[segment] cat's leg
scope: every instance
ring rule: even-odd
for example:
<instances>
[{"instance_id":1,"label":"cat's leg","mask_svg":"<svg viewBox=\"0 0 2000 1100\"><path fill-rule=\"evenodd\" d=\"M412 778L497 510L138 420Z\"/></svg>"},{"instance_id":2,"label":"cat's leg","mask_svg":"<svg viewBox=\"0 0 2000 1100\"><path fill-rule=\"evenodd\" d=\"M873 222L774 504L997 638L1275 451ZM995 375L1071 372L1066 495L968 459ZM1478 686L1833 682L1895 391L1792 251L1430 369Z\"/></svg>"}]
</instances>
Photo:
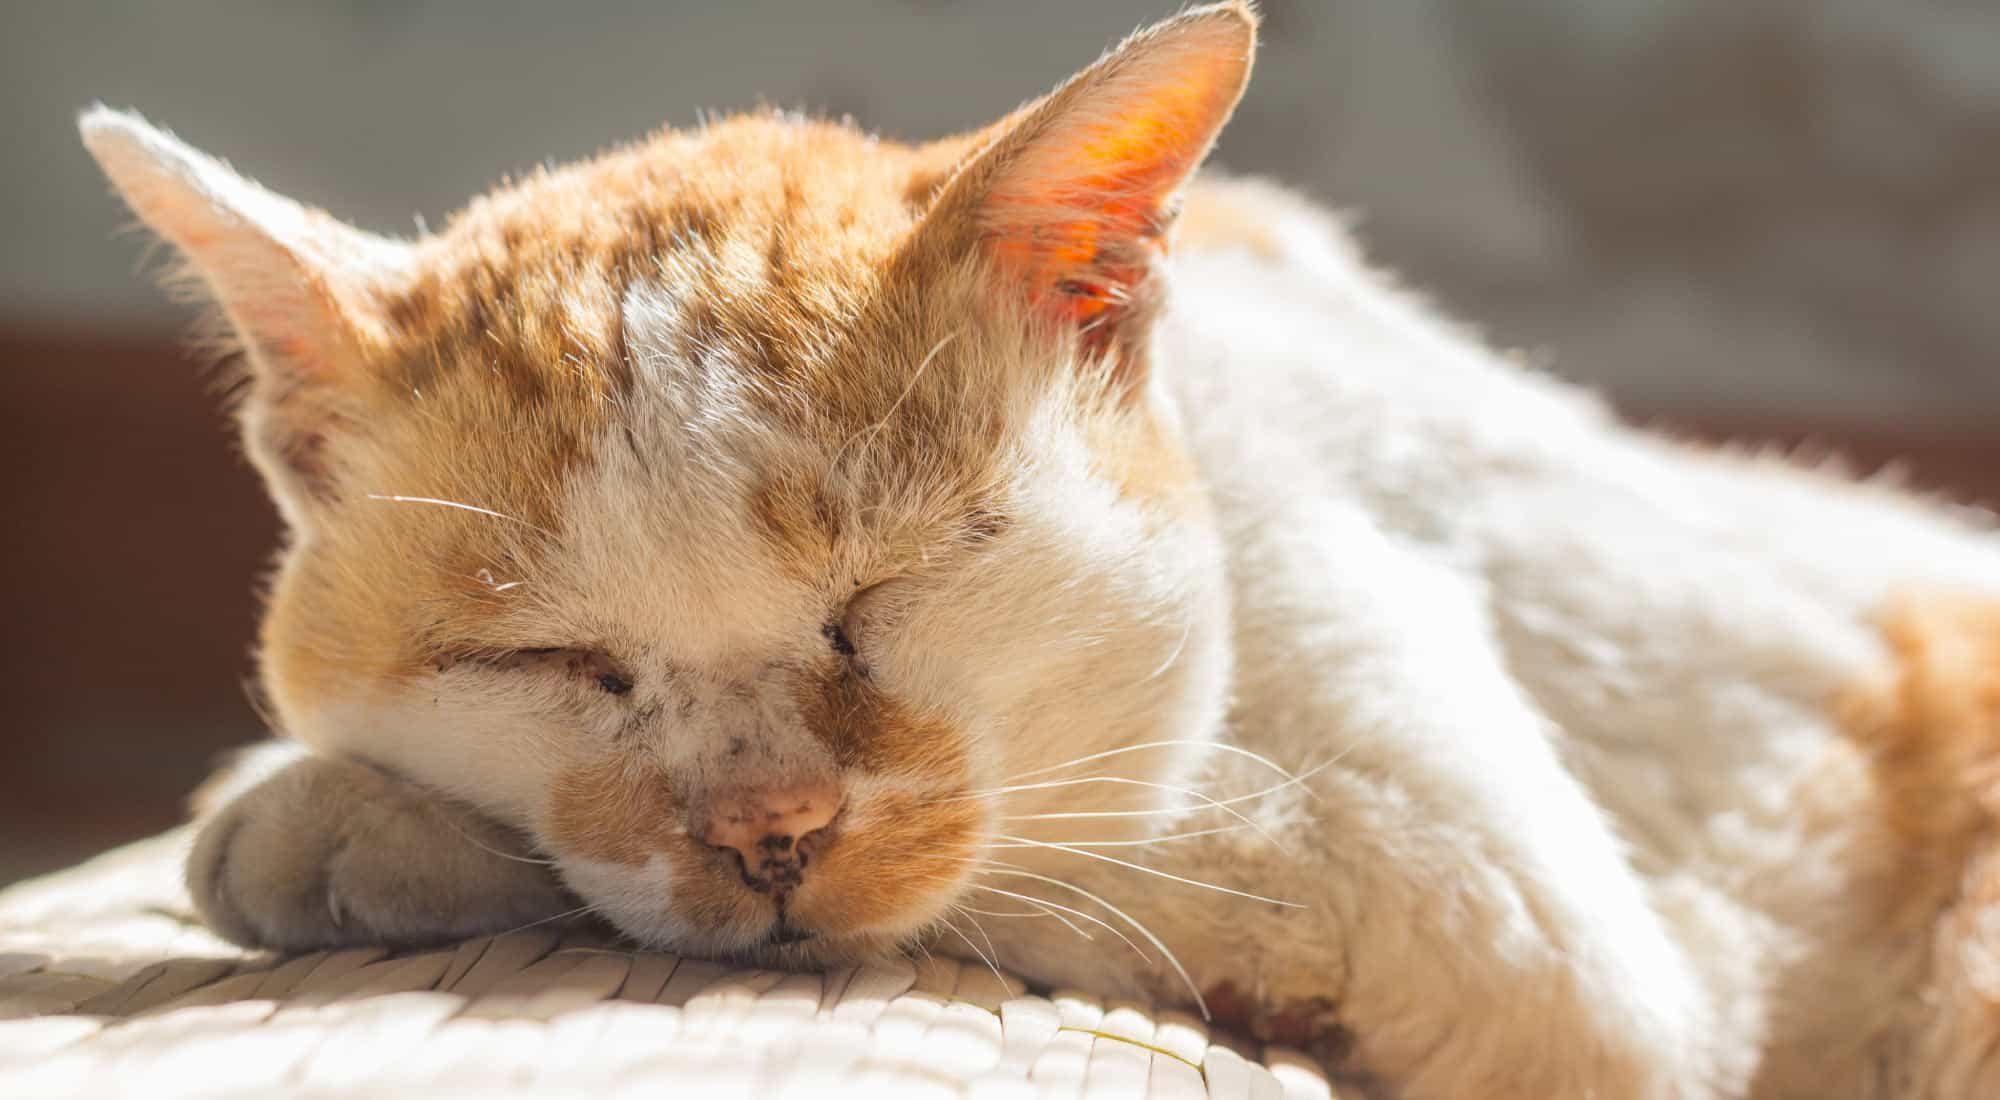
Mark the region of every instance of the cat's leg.
<instances>
[{"instance_id":1,"label":"cat's leg","mask_svg":"<svg viewBox=\"0 0 2000 1100\"><path fill-rule=\"evenodd\" d=\"M1754 1036L1722 1034L1691 967L1650 916L1633 921L1614 895L1626 887L1594 859L1578 859L1565 882L1563 845L1527 839L1534 826L1499 817L1471 827L1439 822L1424 793L1361 775L1323 773L1316 785L1323 808L1288 800L1282 815L1248 814L1279 840L1276 847L1248 830L1137 847L1090 849L1184 880L1177 883L1085 856L1036 860L1029 871L991 870L978 881L1009 893L979 895L984 916L959 918L973 947L947 933L939 950L979 954L990 937L1004 965L1038 982L1195 1008L1197 992L1218 1026L1307 1051L1397 1100L1543 1100L1580 1096L1605 1100L1708 1100L1736 1094L1718 1086L1718 1046L1754 1042ZM1286 829L1280 817L1310 815L1317 843L1340 849L1310 851L1304 829ZM1057 904L1092 940L1028 910ZM1293 903L1291 909L1183 884L1197 882Z\"/></svg>"},{"instance_id":2,"label":"cat's leg","mask_svg":"<svg viewBox=\"0 0 2000 1100\"><path fill-rule=\"evenodd\" d=\"M1344 976L1340 1012L1361 1061L1416 1097L1596 1096L1602 1099L1689 1100L1716 1096L1743 1040L1728 1033L1695 964L1662 916L1602 810L1557 754L1562 731L1538 711L1511 674L1488 617L1489 592L1447 564L1387 539L1365 520L1329 509L1319 534L1339 550L1337 570L1320 569L1309 582L1328 618L1311 655L1326 678L1326 704L1270 714L1272 724L1324 723L1340 761L1313 807L1328 912L1340 914Z\"/></svg>"},{"instance_id":3,"label":"cat's leg","mask_svg":"<svg viewBox=\"0 0 2000 1100\"><path fill-rule=\"evenodd\" d=\"M199 825L186 873L195 908L216 933L247 946L299 951L362 944L415 945L502 931L562 913L575 906L546 864L529 853L513 833L427 790L364 763L313 756L291 746L272 744L255 749L197 798Z\"/></svg>"},{"instance_id":4,"label":"cat's leg","mask_svg":"<svg viewBox=\"0 0 2000 1100\"><path fill-rule=\"evenodd\" d=\"M999 868L979 882L1090 911L1133 932L1087 895L1112 902L1172 949L1214 1012L1378 1078L1409 1100L1592 1098L1600 1100L1703 1100L1728 1093L1755 1038L1728 1033L1692 961L1655 908L1604 815L1556 755L1557 732L1518 690L1496 649L1477 588L1433 560L1391 544L1365 523L1328 521L1321 529L1302 521L1291 530L1339 549L1251 560L1288 617L1261 634L1256 607L1240 630L1238 699L1232 741L1300 769L1332 761L1309 785L1234 804L1261 827L1097 853L1036 853L1041 880ZM1188 986L1158 957L1148 966L1101 935L1087 944L1050 920L987 920L1007 962L1041 979L1188 1001ZM1217 756L1217 781L1203 790L1225 799L1275 781ZM1188 879L1295 903L1286 908L1199 889L1108 863L1104 853ZM1231 823L1214 813L1172 832Z\"/></svg>"}]
</instances>

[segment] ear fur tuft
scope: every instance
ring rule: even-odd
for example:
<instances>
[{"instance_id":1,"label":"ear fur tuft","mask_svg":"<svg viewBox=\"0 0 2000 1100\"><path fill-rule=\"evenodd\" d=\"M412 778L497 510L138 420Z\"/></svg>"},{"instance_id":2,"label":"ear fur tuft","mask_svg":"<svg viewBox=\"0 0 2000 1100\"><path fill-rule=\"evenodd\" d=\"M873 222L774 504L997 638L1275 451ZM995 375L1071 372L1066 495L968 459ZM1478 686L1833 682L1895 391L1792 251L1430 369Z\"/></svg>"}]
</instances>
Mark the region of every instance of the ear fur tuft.
<instances>
[{"instance_id":1,"label":"ear fur tuft","mask_svg":"<svg viewBox=\"0 0 2000 1100\"><path fill-rule=\"evenodd\" d=\"M1131 36L1048 96L1021 109L994 129L996 136L958 172L934 206L925 229L986 248L1000 270L1021 281L1035 307L1107 340L1123 319L1146 310L1148 276L1162 248L1180 189L1203 161L1247 84L1255 46L1256 14L1247 3L1233 2L1195 8Z\"/></svg>"},{"instance_id":2,"label":"ear fur tuft","mask_svg":"<svg viewBox=\"0 0 2000 1100\"><path fill-rule=\"evenodd\" d=\"M249 362L250 383L241 409L248 452L270 483L281 509L295 526L306 522L313 500L331 491L324 477L328 436L349 418L341 411L357 385L367 350L385 339L381 292L409 273L409 245L367 234L265 189L136 115L98 105L81 112L78 128L84 144L140 220L177 250L224 313Z\"/></svg>"}]
</instances>

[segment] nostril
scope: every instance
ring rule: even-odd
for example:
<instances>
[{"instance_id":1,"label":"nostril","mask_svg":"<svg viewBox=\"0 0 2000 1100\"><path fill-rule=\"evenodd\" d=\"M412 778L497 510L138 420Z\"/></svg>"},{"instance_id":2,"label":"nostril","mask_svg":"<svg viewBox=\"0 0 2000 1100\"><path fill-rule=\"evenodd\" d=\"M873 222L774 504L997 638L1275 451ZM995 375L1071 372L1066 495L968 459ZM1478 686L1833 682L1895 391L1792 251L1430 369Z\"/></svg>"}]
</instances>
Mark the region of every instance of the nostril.
<instances>
[{"instance_id":1,"label":"nostril","mask_svg":"<svg viewBox=\"0 0 2000 1100\"><path fill-rule=\"evenodd\" d=\"M735 849L721 846L711 845L721 852L726 852L733 861L738 874L742 881L753 888L758 887L758 881L753 875L750 864L742 852Z\"/></svg>"},{"instance_id":2,"label":"nostril","mask_svg":"<svg viewBox=\"0 0 2000 1100\"><path fill-rule=\"evenodd\" d=\"M767 893L797 885L808 859L827 839L828 829L842 808L838 790L829 783L736 791L714 798L708 810L706 824L697 834L706 845L733 853L747 885Z\"/></svg>"},{"instance_id":3,"label":"nostril","mask_svg":"<svg viewBox=\"0 0 2000 1100\"><path fill-rule=\"evenodd\" d=\"M796 844L797 858L803 866L811 856L818 853L834 836L834 826L839 816L837 812L826 824L812 830L799 837Z\"/></svg>"}]
</instances>

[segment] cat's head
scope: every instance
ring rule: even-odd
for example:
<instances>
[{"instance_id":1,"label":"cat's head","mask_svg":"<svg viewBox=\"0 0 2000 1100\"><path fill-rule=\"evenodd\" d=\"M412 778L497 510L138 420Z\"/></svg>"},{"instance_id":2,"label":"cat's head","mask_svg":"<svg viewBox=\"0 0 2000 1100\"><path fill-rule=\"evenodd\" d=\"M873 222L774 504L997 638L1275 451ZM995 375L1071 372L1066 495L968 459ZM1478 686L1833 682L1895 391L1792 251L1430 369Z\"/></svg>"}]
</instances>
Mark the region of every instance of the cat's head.
<instances>
[{"instance_id":1,"label":"cat's head","mask_svg":"<svg viewBox=\"0 0 2000 1100\"><path fill-rule=\"evenodd\" d=\"M269 192L131 115L95 108L82 118L83 139L141 219L172 244L225 315L245 362L239 409L247 446L291 529L262 630L262 684L282 730L320 751L372 760L522 828L584 898L641 941L683 949L842 959L903 941L944 918L996 844L1026 868L1046 852L1001 838L1068 840L1140 829L1187 753L1218 722L1227 680L1227 614L1217 536L1148 345L1175 198L1241 94L1254 42L1252 12L1236 2L1193 10L1132 38L1047 97L978 133L925 146L893 145L845 127L758 114L652 140L511 185L474 202L441 233L406 242L369 235Z\"/></svg>"}]
</instances>

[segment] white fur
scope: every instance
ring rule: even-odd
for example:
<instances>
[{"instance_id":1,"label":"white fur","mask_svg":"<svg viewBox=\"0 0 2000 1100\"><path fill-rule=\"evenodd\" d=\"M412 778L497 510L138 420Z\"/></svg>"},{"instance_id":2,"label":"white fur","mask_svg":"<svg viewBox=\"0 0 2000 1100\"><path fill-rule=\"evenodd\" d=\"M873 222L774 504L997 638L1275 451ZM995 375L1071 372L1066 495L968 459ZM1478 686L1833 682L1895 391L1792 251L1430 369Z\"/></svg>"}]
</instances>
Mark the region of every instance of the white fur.
<instances>
[{"instance_id":1,"label":"white fur","mask_svg":"<svg viewBox=\"0 0 2000 1100\"><path fill-rule=\"evenodd\" d=\"M1355 1037L1356 1061L1412 1097L1742 1096L1775 1058L1800 1066L1832 1096L1867 1094L1872 1052L1860 1038L1822 1051L1802 1044L1881 1013L1905 988L1866 992L1828 1016L1815 1001L1857 996L1843 976L1795 973L1848 882L1793 805L1838 737L1826 704L1884 659L1871 618L1896 591L1933 586L2000 595L2000 545L1961 516L1780 467L1696 453L1626 430L1583 394L1494 356L1368 273L1326 219L1282 193L1216 183L1279 231L1277 256L1246 248L1178 253L1157 333L1154 398L1185 433L1203 474L1221 542L1162 540L1158 522L1097 475L1060 391L1029 396L1013 439L1017 525L972 569L916 600L866 646L876 673L901 698L954 713L974 737L977 788L1094 752L1156 740L1213 741L1252 750L1296 771L1332 762L1303 790L1242 804L1259 829L1107 852L1168 873L1303 905L1281 909L1054 850L997 850L989 873L961 875L895 932L923 928L954 898L990 906L997 886L1105 915L1085 890L1157 933L1202 991L1230 982L1272 1006L1322 1003ZM624 301L625 337L642 377L639 451L610 438L566 492L560 557L507 591L523 618L559 637L600 638L633 664L644 695L693 699L694 723L657 722L642 737L661 767L697 787L744 768L715 758L725 728L750 734L765 770L821 766L818 750L761 677L811 654L834 594L782 574L741 514L756 476L799 446L734 393L741 365L675 357L678 309L666 288L640 285ZM302 720L306 740L377 757L522 826L537 826L547 779L616 725L545 687L504 687L489 670L462 669L395 699ZM1004 963L1051 982L1185 1000L1188 989L1163 955L1081 940L1048 919L985 919ZM1078 785L995 799L995 831L1077 844L1230 822L1215 813L1007 824L1023 814L1190 806L1149 788ZM555 851L570 885L648 943L710 949L736 947L743 930L688 928L671 913L665 867L620 868ZM1216 798L1268 787L1273 778L1238 758L1186 748L1110 758L1077 775L1199 785ZM881 777L849 777L863 801Z\"/></svg>"},{"instance_id":2,"label":"white fur","mask_svg":"<svg viewBox=\"0 0 2000 1100\"><path fill-rule=\"evenodd\" d=\"M624 337L639 379L625 419L563 490L556 553L535 555L540 570L507 587L509 629L534 637L575 639L616 652L637 683L629 702L651 715L638 729L619 725L627 706L566 685L465 662L408 685L291 716L294 734L319 750L374 759L537 835L571 886L641 941L683 949L728 951L755 940L742 929L691 929L673 913L663 867L621 868L566 851L549 837L547 787L565 768L611 751L647 758L692 803L724 785L823 772L833 765L790 701L791 671L826 654L821 627L852 593L843 575L808 583L784 573L742 507L763 473L786 461L825 462L741 397L745 368L717 348L692 361L676 353L680 315L672 290L647 282L630 288L623 303ZM901 603L891 623L861 613L857 636L876 684L910 707L947 715L971 737L972 773L945 787L891 774L844 774L850 832L865 841L873 797L889 790L955 798L1071 756L1166 738L1199 741L1217 728L1229 664L1217 545L1205 526L1160 538L1147 514L1104 481L1080 437L1067 392L1026 392L1007 466L1014 471L1007 533L905 602L887 591L916 581L891 580L863 599ZM927 512L922 488L953 473L916 471L893 500L854 499L848 553L865 555L873 536ZM1107 762L1100 774L1171 783L1189 756L1160 751ZM1088 791L1092 809L1141 810L1163 803L1157 789L1135 785ZM1009 815L1075 807L1076 790L1024 791L1005 801ZM953 895L944 888L887 932L909 936L940 917ZM1094 838L1139 835L1143 817L1081 823L1074 832ZM1018 862L1042 867L1050 854L1030 851Z\"/></svg>"},{"instance_id":3,"label":"white fur","mask_svg":"<svg viewBox=\"0 0 2000 1100\"><path fill-rule=\"evenodd\" d=\"M1156 348L1222 519L1235 615L1235 704L1224 737L1298 769L1334 756L1319 805L1273 808L1270 821L1299 847L1281 855L1233 836L1161 846L1158 865L1213 881L1289 891L1330 923L1238 905L1227 918L1211 896L1137 887L1119 874L1071 874L1194 945L1197 983L1229 980L1271 996L1329 995L1355 1035L1361 1062L1415 1096L1743 1096L1764 1057L1809 1058L1824 1096L1868 1096L1875 1070L1858 1034L1826 1049L1791 1049L1827 1013L1868 1014L1832 983L1780 1004L1771 995L1847 885L1795 805L1838 738L1827 705L1884 658L1872 620L1895 592L1936 588L2000 596L2000 540L1942 509L1765 464L1697 454L1626 430L1580 393L1494 356L1367 273L1329 221L1275 190L1238 182L1219 186L1281 232L1279 256L1247 247L1178 255ZM1118 954L1078 952L1036 967L1067 982L1096 961L1101 986L1131 981ZM1246 958L1228 944L1289 937L1285 950ZM1876 999L1915 995L1885 979Z\"/></svg>"},{"instance_id":4,"label":"white fur","mask_svg":"<svg viewBox=\"0 0 2000 1100\"><path fill-rule=\"evenodd\" d=\"M993 847L994 862L953 874L882 936L918 934L955 901L988 902L994 885L1133 922L1137 953L1030 915L986 924L1003 963L1048 981L1181 1000L1232 985L1275 1014L1351 1029L1356 1063L1411 1098L1743 1097L1757 1081L1808 1082L1814 1096L1869 1096L1878 1055L1864 1027L1912 999L1925 945L1888 946L1880 983L1816 962L1852 875L1797 810L1839 739L1827 704L1885 659L1871 619L1895 593L1936 587L2000 598L2000 538L1961 515L1776 466L1688 451L1624 429L1583 394L1497 357L1368 273L1329 220L1272 188L1211 183L1270 240L1174 254L1147 396L1193 448L1215 524L1131 501L1095 465L1071 392L1023 385L1002 445L1012 526L965 564L923 582L891 580L857 618L871 674L908 705L949 716L970 743L970 773L951 783L892 773L843 776L864 843L870 799L892 791L982 798L994 831L1065 843L1113 840L1231 822L1149 784L1197 783L1211 797L1247 796L1275 780L1237 748L1314 778L1237 804L1257 827L1096 853ZM550 546L531 575L493 580L515 635L606 647L634 674L629 701L467 662L283 715L293 734L322 753L365 756L540 836L570 884L643 941L728 949L756 930L690 928L672 912L671 867L608 865L548 840L549 782L581 761L611 756L664 771L685 791L831 766L781 686L801 662L826 659L820 628L851 594L840 578L788 575L744 513L760 470L829 459L758 415L727 348L679 356L680 306L665 285L637 285L621 305L637 378L626 420L561 489ZM84 119L85 138L143 215L198 257L245 329L294 322L310 303L271 272L346 261L274 244L325 226L135 120L99 111ZM849 496L855 562L874 535L923 518L943 469L917 470L887 500ZM945 344L932 354L995 356L972 370L1013 369L993 348ZM1166 880L1148 870L1296 903L1290 908ZM1041 813L1164 811L1177 816L1020 820ZM1157 741L1171 744L1053 773L1065 761ZM1102 783L989 793L1034 775ZM417 497L424 486L365 485L363 493Z\"/></svg>"}]
</instances>

